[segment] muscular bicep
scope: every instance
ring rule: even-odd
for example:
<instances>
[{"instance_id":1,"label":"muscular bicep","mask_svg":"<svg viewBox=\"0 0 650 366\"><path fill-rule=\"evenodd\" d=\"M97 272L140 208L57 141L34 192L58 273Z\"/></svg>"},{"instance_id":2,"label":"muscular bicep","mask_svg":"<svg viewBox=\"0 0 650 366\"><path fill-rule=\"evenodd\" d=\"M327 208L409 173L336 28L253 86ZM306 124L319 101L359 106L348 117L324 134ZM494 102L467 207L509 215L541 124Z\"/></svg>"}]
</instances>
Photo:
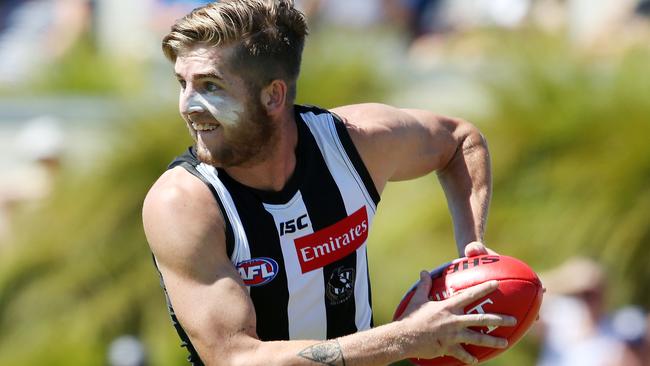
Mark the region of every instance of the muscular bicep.
<instances>
[{"instance_id":1,"label":"muscular bicep","mask_svg":"<svg viewBox=\"0 0 650 366\"><path fill-rule=\"evenodd\" d=\"M217 205L206 186L194 177L183 171L177 170L166 173L149 192L143 208L143 221L148 241L153 252L177 318L206 364L218 364L227 360L242 347L255 338L255 312L247 291L226 254L223 221Z\"/></svg>"},{"instance_id":2,"label":"muscular bicep","mask_svg":"<svg viewBox=\"0 0 650 366\"><path fill-rule=\"evenodd\" d=\"M388 137L389 143L397 152L395 159L391 162L394 167L394 171L388 179L393 181L410 179L418 177L443 168L447 165L460 145L458 130L459 124L457 120L437 115L428 111L412 109L400 109L399 113L405 116L399 117L406 120L397 136Z\"/></svg>"},{"instance_id":3,"label":"muscular bicep","mask_svg":"<svg viewBox=\"0 0 650 366\"><path fill-rule=\"evenodd\" d=\"M415 178L445 167L453 156L460 144L464 127L463 121L437 115L428 111L411 109L400 109L380 104L362 104L337 108L332 110L343 117L351 136L378 189L381 190L387 181L395 181Z\"/></svg>"},{"instance_id":4,"label":"muscular bicep","mask_svg":"<svg viewBox=\"0 0 650 366\"><path fill-rule=\"evenodd\" d=\"M228 364L227 360L241 353L244 348L256 337L255 326L255 312L249 296L247 290L243 288L232 266L224 264L213 267L214 272L213 279L209 281L197 280L178 272L173 269L161 267L161 271L168 294L178 320L188 335L203 361L209 365Z\"/></svg>"}]
</instances>

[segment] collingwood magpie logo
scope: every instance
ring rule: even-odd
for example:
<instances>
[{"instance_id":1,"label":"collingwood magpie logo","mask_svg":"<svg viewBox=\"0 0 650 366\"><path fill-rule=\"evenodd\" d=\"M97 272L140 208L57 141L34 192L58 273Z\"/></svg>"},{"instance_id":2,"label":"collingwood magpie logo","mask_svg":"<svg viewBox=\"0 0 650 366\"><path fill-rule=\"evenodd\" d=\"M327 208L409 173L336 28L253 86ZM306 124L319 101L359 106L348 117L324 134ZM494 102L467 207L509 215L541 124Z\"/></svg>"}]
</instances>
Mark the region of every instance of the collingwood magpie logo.
<instances>
[{"instance_id":1,"label":"collingwood magpie logo","mask_svg":"<svg viewBox=\"0 0 650 366\"><path fill-rule=\"evenodd\" d=\"M355 271L353 268L339 267L333 271L327 284L326 295L331 305L338 305L348 300L352 295L354 291Z\"/></svg>"}]
</instances>

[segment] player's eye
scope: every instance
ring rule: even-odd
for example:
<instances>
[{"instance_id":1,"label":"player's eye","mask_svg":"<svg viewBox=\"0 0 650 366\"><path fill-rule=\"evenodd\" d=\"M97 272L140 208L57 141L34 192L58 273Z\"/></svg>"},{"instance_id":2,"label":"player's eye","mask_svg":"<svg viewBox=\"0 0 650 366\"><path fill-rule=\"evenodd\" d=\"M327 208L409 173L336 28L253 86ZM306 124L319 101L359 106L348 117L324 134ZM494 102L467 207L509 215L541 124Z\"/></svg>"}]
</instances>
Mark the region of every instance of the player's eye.
<instances>
[{"instance_id":1,"label":"player's eye","mask_svg":"<svg viewBox=\"0 0 650 366\"><path fill-rule=\"evenodd\" d=\"M206 81L205 86L206 91L211 92L215 92L221 90L220 86L212 82L207 82Z\"/></svg>"},{"instance_id":2,"label":"player's eye","mask_svg":"<svg viewBox=\"0 0 650 366\"><path fill-rule=\"evenodd\" d=\"M184 90L186 87L186 82L184 80L180 79L178 79L178 81L180 85L182 90Z\"/></svg>"}]
</instances>

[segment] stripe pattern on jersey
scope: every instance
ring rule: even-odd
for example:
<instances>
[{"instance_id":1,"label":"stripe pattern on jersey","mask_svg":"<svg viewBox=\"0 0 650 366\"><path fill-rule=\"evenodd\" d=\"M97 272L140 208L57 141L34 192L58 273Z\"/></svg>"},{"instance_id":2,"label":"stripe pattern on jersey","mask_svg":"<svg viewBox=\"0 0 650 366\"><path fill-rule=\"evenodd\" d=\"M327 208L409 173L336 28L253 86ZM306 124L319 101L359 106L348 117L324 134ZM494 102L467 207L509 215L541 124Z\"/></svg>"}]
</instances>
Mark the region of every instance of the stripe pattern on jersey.
<instances>
[{"instance_id":1,"label":"stripe pattern on jersey","mask_svg":"<svg viewBox=\"0 0 650 366\"><path fill-rule=\"evenodd\" d=\"M192 150L179 158L189 164L204 183L208 184L221 209L230 234L226 235L228 254L248 288L256 312L258 337L263 340L312 339L331 339L373 327L366 243L367 235L379 201L379 195L343 123L337 116L316 107L295 106L298 135L295 171L285 186L280 192L262 191L243 185L229 176L225 170L200 163ZM185 163L180 165L189 170Z\"/></svg>"}]
</instances>

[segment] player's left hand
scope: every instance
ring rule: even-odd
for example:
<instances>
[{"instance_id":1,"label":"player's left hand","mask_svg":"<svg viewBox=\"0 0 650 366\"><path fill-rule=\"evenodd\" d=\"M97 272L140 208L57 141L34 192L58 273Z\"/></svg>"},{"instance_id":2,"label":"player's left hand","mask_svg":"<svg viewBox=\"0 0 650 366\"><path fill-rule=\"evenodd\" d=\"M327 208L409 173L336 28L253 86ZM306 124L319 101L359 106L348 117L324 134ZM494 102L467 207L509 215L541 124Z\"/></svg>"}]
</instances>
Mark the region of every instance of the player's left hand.
<instances>
[{"instance_id":1,"label":"player's left hand","mask_svg":"<svg viewBox=\"0 0 650 366\"><path fill-rule=\"evenodd\" d=\"M465 246L464 251L465 257L470 257L489 254L492 255L498 255L498 253L488 248L481 242L477 241L474 241L469 243Z\"/></svg>"}]
</instances>

